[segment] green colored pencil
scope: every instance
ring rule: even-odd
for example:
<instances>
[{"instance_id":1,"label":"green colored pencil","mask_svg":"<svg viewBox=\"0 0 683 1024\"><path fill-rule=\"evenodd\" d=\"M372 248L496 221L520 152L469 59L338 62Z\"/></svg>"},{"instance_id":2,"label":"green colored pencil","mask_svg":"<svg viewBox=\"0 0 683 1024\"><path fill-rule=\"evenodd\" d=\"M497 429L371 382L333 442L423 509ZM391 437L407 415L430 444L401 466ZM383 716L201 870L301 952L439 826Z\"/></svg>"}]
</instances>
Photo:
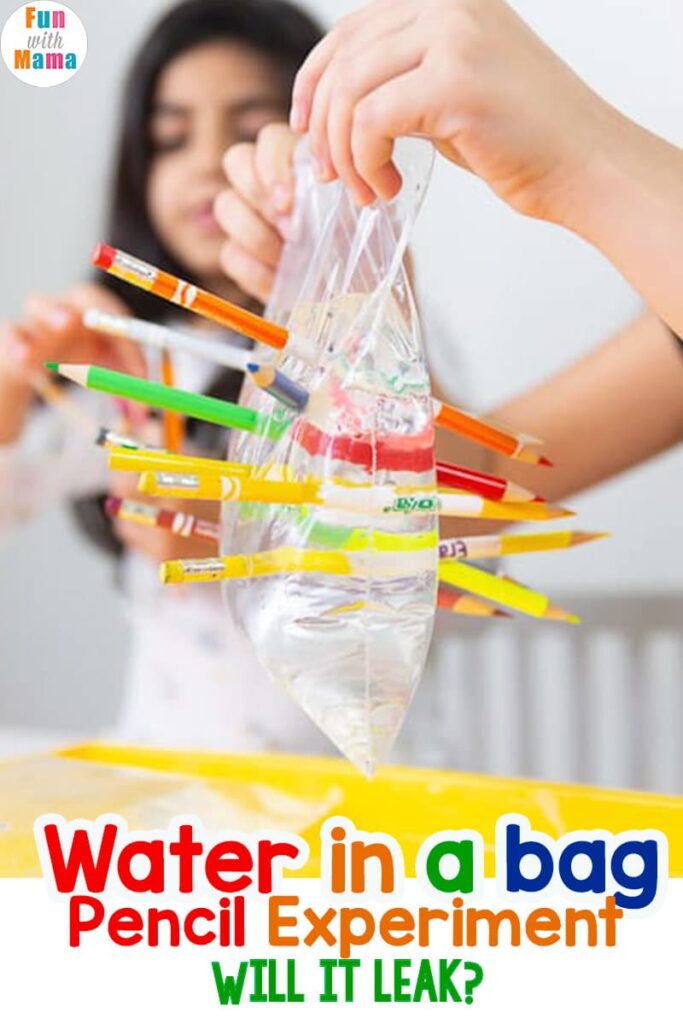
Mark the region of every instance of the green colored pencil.
<instances>
[{"instance_id":1,"label":"green colored pencil","mask_svg":"<svg viewBox=\"0 0 683 1024\"><path fill-rule=\"evenodd\" d=\"M127 374L95 366L76 364L59 364L51 362L45 364L46 368L84 387L145 404L152 407L170 410L192 418L213 423L228 428L235 428L277 439L281 437L289 426L290 420L273 420L259 412L227 401L190 392Z\"/></svg>"}]
</instances>

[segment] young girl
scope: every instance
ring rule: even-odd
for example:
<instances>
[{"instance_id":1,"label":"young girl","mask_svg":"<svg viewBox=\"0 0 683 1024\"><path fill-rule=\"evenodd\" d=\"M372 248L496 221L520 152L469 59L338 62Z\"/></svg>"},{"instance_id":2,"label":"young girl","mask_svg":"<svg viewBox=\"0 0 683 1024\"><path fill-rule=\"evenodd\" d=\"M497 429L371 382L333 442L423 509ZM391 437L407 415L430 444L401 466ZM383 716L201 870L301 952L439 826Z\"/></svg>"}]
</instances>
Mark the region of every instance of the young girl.
<instances>
[{"instance_id":1,"label":"young girl","mask_svg":"<svg viewBox=\"0 0 683 1024\"><path fill-rule=\"evenodd\" d=\"M124 710L117 733L132 742L241 749L328 749L323 738L298 708L267 679L232 624L217 588L161 588L157 567L161 559L212 554L211 547L157 530L117 520L113 527L102 511L105 493L132 494L135 484L129 477L108 478L105 455L49 407L38 407L31 384L46 359L79 363L95 363L142 375L147 370L144 355L132 344L83 328L82 313L88 307L167 322L183 317L172 306L110 277L77 285L59 299L34 294L27 299L22 321L0 327L0 527L5 531L48 502L64 497L75 498L78 519L91 538L117 556L132 630L132 650ZM221 157L230 144L254 139L264 125L286 115L295 71L321 35L316 23L289 3L273 0L188 0L165 15L143 43L131 69L123 103L123 115L106 241L235 301L249 305L249 299L219 268L219 254L224 238L212 211L222 181ZM221 371L190 357L175 359L177 385L234 400L241 385L241 374ZM190 421L187 442L197 452L225 457L227 432ZM73 388L69 399L83 406L94 398ZM108 402L102 425L116 425L115 405ZM195 510L205 518L218 518L218 511L203 503ZM205 326L187 314L182 323L184 331Z\"/></svg>"}]
</instances>

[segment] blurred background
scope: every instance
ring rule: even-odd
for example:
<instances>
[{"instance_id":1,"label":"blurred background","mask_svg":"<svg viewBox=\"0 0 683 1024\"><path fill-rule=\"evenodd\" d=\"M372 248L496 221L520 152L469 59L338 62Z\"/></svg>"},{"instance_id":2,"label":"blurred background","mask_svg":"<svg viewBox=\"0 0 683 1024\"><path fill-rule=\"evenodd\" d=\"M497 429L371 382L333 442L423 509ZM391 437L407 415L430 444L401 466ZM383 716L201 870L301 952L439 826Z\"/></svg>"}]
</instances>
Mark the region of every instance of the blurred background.
<instances>
[{"instance_id":1,"label":"blurred background","mask_svg":"<svg viewBox=\"0 0 683 1024\"><path fill-rule=\"evenodd\" d=\"M451 767L683 792L683 626L681 509L683 500L683 450L679 449L577 499L577 528L611 530L613 539L561 555L536 555L524 562L523 577L585 617L579 629L505 622L483 627L439 619L429 670L411 713L411 728L398 754L403 759L429 764L434 750L447 745ZM641 308L637 295L594 250L558 229L524 219L506 209L478 182L439 160L416 233L414 248L420 299L442 326L440 336L427 338L431 356L449 391L473 408L486 409L561 368L629 320ZM91 246L98 239L121 81L136 41L168 3L163 0L71 1L88 31L88 55L81 72L53 90L28 87L0 67L3 146L0 161L0 318L15 317L31 287L56 293L86 273ZM116 720L126 650L126 629L110 562L81 543L65 510L55 509L24 528L0 549L0 754L106 729ZM514 0L513 7L603 96L644 125L683 146L683 96L680 57L683 8L678 0L576 0L570 5L537 0ZM361 4L343 0L310 0L305 6L328 24ZM17 3L0 0L0 20L4 21Z\"/></svg>"}]
</instances>

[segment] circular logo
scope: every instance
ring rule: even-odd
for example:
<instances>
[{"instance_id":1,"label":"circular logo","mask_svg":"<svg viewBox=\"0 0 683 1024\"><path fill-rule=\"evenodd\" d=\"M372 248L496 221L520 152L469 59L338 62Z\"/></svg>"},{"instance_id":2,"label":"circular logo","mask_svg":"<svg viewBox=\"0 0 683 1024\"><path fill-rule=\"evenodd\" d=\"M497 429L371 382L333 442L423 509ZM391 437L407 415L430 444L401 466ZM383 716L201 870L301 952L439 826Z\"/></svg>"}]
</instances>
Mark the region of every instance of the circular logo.
<instances>
[{"instance_id":1,"label":"circular logo","mask_svg":"<svg viewBox=\"0 0 683 1024\"><path fill-rule=\"evenodd\" d=\"M69 7L51 0L26 4L13 12L4 25L0 42L0 46L4 62L15 77L28 84L40 87L49 87L61 84L71 78L82 66L87 50L87 35L81 20Z\"/></svg>"}]
</instances>

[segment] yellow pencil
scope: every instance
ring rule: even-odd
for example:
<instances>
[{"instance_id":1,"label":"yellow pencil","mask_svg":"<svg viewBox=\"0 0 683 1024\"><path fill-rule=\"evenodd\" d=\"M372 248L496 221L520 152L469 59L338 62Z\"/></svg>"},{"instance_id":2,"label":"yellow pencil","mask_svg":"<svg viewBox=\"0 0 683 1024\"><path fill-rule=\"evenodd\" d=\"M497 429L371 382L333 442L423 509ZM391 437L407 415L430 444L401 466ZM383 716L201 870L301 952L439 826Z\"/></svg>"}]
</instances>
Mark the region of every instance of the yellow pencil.
<instances>
[{"instance_id":1,"label":"yellow pencil","mask_svg":"<svg viewBox=\"0 0 683 1024\"><path fill-rule=\"evenodd\" d=\"M439 563L439 581L456 587L498 604L537 618L552 618L578 624L579 618L558 608L552 604L548 596L528 588L509 578L497 576L465 562L451 561Z\"/></svg>"},{"instance_id":2,"label":"yellow pencil","mask_svg":"<svg viewBox=\"0 0 683 1024\"><path fill-rule=\"evenodd\" d=\"M191 472L199 474L213 474L223 472L235 475L250 475L255 468L250 464L211 459L211 458L186 455L178 455L172 452L149 450L133 450L120 446L109 448L109 468L113 471L126 471L140 473L150 471L177 472L181 474Z\"/></svg>"},{"instance_id":3,"label":"yellow pencil","mask_svg":"<svg viewBox=\"0 0 683 1024\"><path fill-rule=\"evenodd\" d=\"M280 548L254 553L213 558L167 561L160 566L160 576L163 583L203 582L214 582L227 579L250 578L291 572L323 573L333 575L392 578L434 570L433 553L429 550L405 553L399 558L392 552L379 553L374 551L350 555L336 551L309 550L286 546Z\"/></svg>"},{"instance_id":4,"label":"yellow pencil","mask_svg":"<svg viewBox=\"0 0 683 1024\"><path fill-rule=\"evenodd\" d=\"M543 552L576 546L608 537L609 533L601 532L567 531L529 534L528 533L446 538L439 542L439 557L443 559L482 559L536 552Z\"/></svg>"},{"instance_id":5,"label":"yellow pencil","mask_svg":"<svg viewBox=\"0 0 683 1024\"><path fill-rule=\"evenodd\" d=\"M529 521L550 519L572 514L566 510L539 502L495 502L462 492L430 492L414 488L400 488L392 486L355 485L332 481L307 481L303 482L255 479L234 473L226 474L143 472L137 489L147 495L200 500L324 505L342 510L362 512L366 514L431 514L512 521Z\"/></svg>"}]
</instances>

